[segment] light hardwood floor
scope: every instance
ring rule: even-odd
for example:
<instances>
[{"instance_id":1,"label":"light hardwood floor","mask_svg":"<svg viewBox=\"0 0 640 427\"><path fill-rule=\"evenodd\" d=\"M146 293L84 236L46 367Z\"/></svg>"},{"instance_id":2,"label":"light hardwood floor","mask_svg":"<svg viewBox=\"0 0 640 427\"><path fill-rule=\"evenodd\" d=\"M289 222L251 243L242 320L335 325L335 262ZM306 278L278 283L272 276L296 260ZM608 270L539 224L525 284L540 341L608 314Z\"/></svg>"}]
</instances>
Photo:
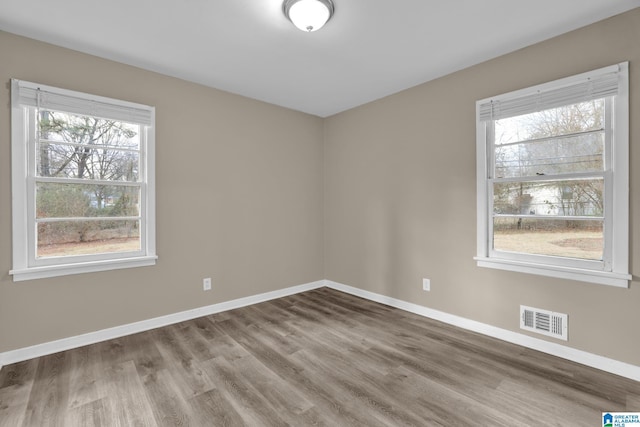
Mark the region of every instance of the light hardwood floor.
<instances>
[{"instance_id":1,"label":"light hardwood floor","mask_svg":"<svg viewBox=\"0 0 640 427\"><path fill-rule=\"evenodd\" d=\"M309 425L332 426L600 426L602 411L640 411L640 383L463 330L332 290L324 288L7 366L0 371L0 426L304 426Z\"/></svg>"}]
</instances>

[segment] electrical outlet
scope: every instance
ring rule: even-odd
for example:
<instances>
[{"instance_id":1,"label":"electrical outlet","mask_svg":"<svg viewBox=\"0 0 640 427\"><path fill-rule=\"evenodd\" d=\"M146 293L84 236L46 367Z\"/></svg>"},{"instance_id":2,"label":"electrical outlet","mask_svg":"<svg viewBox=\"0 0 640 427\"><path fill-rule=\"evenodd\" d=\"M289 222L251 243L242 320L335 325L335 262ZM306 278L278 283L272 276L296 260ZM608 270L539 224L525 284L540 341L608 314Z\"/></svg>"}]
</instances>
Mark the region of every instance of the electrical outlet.
<instances>
[{"instance_id":1,"label":"electrical outlet","mask_svg":"<svg viewBox=\"0 0 640 427\"><path fill-rule=\"evenodd\" d=\"M203 281L203 289L204 291L208 291L211 290L212 282L211 283L211 278L204 278Z\"/></svg>"},{"instance_id":2,"label":"electrical outlet","mask_svg":"<svg viewBox=\"0 0 640 427\"><path fill-rule=\"evenodd\" d=\"M426 291L430 291L430 279L424 278L423 279L423 290Z\"/></svg>"}]
</instances>

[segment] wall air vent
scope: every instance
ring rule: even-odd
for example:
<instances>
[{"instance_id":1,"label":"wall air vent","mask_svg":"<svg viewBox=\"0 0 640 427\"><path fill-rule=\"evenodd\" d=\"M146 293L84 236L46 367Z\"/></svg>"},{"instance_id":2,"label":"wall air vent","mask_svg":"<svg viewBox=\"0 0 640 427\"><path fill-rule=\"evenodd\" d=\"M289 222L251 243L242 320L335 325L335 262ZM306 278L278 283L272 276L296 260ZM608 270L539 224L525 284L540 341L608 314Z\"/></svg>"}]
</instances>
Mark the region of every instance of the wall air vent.
<instances>
[{"instance_id":1,"label":"wall air vent","mask_svg":"<svg viewBox=\"0 0 640 427\"><path fill-rule=\"evenodd\" d=\"M525 306L520 306L520 328L526 330L564 340L568 340L568 315Z\"/></svg>"}]
</instances>

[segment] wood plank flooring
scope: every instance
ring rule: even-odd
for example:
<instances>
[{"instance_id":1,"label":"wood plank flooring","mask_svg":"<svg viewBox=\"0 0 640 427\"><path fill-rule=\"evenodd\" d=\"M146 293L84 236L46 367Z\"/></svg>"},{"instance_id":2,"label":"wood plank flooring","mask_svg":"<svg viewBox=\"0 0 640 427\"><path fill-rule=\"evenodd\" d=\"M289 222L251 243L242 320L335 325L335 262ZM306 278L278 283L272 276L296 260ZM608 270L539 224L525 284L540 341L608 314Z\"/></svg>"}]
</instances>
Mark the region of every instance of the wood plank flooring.
<instances>
[{"instance_id":1,"label":"wood plank flooring","mask_svg":"<svg viewBox=\"0 0 640 427\"><path fill-rule=\"evenodd\" d=\"M640 411L640 383L463 330L332 290L324 288L7 366L0 371L0 426L322 426L601 426L601 411Z\"/></svg>"}]
</instances>

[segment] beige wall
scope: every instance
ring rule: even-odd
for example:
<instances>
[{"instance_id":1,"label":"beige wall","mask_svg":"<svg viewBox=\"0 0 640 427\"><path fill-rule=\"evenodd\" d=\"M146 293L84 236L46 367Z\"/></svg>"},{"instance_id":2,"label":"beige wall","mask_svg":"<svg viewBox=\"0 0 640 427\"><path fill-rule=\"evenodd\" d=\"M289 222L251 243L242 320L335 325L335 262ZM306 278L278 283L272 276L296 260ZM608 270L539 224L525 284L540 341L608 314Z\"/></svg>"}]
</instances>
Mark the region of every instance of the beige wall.
<instances>
[{"instance_id":1,"label":"beige wall","mask_svg":"<svg viewBox=\"0 0 640 427\"><path fill-rule=\"evenodd\" d=\"M640 119L640 48L640 8L630 12L346 112L325 120L5 33L0 32L0 208L0 352L325 278L518 332L518 310L520 303L570 314L569 346L640 366L640 343L635 339L640 318L640 168ZM475 100L626 60L631 61L631 272L637 275L629 290L475 267ZM157 219L159 260L157 266L14 283L7 274L11 266L9 83L11 77L153 105L157 107ZM201 291L201 278L213 276L213 292ZM432 292L420 290L423 276L432 279Z\"/></svg>"},{"instance_id":2,"label":"beige wall","mask_svg":"<svg viewBox=\"0 0 640 427\"><path fill-rule=\"evenodd\" d=\"M569 346L640 366L640 343L637 329L640 322L640 135L640 8L630 12L470 68L329 118L325 122L325 278L510 330L519 331L519 304L569 313ZM631 112L631 271L635 276L629 290L477 267L473 259L476 249L475 100L620 62L630 60ZM422 277L431 278L432 292L421 291Z\"/></svg>"},{"instance_id":3,"label":"beige wall","mask_svg":"<svg viewBox=\"0 0 640 427\"><path fill-rule=\"evenodd\" d=\"M80 53L0 32L0 222L0 352L7 351L66 337L322 279L322 119ZM9 81L11 77L156 106L157 184L157 250L159 258L156 266L14 283L8 273L11 268L10 118ZM202 277L212 277L214 291L202 292Z\"/></svg>"}]
</instances>

